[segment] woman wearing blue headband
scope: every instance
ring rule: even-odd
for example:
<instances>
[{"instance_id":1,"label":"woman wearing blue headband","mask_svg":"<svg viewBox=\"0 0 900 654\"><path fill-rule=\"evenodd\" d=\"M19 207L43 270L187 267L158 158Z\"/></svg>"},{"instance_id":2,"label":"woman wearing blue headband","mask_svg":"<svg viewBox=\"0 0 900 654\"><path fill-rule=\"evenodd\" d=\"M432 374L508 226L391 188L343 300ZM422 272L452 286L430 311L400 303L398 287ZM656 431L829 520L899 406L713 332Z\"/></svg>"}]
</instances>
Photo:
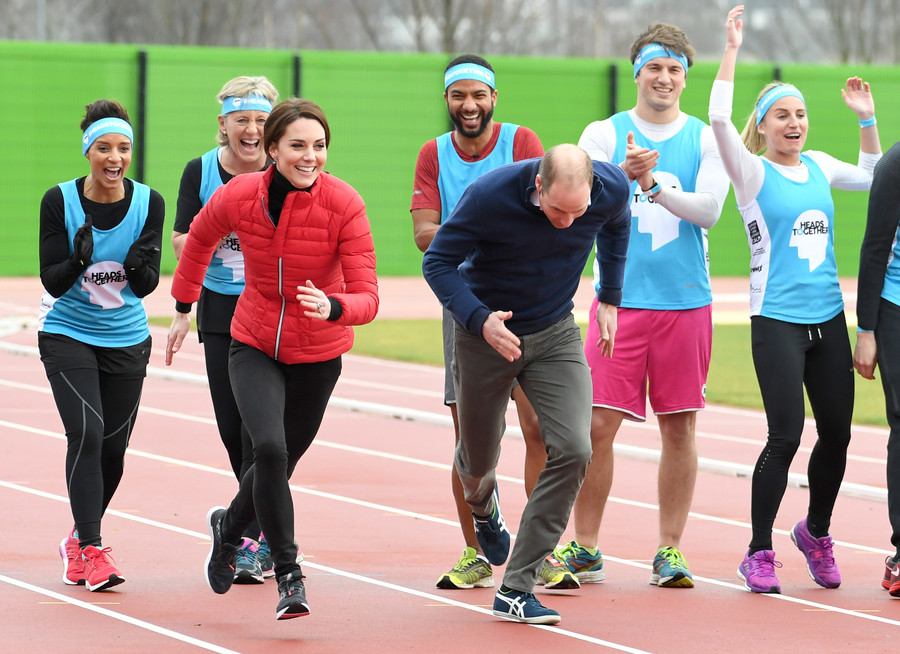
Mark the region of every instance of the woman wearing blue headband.
<instances>
[{"instance_id":1,"label":"woman wearing blue headband","mask_svg":"<svg viewBox=\"0 0 900 654\"><path fill-rule=\"evenodd\" d=\"M753 472L751 503L752 538L738 572L748 590L759 593L780 593L772 535L773 524L786 488L789 467L800 444L805 419L804 386L815 418L818 437L808 463L809 502L807 515L790 530L791 540L805 556L810 577L821 587L836 588L842 583L829 533L832 511L844 474L854 398L853 365L836 265L833 237L834 211L831 188L868 191L881 152L874 117L874 103L868 84L856 77L848 79L842 93L845 104L859 119L860 149L858 165L841 162L820 151L804 151L809 125L804 97L796 88L775 82L764 88L741 136L731 122L736 58L743 39L742 4L730 10L726 23L726 46L710 99L710 122L743 219L751 252L750 284L752 355L768 422L768 439Z\"/></svg>"},{"instance_id":2,"label":"woman wearing blue headband","mask_svg":"<svg viewBox=\"0 0 900 654\"><path fill-rule=\"evenodd\" d=\"M269 163L263 144L265 121L278 97L277 91L265 76L241 76L227 81L216 98L223 107L218 118L217 147L188 162L182 175L172 239L175 256L179 258L193 220L215 191L236 175L264 170ZM231 234L221 240L212 257L204 282L197 309L198 336L203 346L209 387L218 429L235 476L239 481L252 462L252 449L232 392L228 369L228 352L231 340L230 327L237 300L244 288L244 261L237 235ZM246 529L235 574L236 583L257 584L274 575L267 545L255 521Z\"/></svg>"},{"instance_id":3,"label":"woman wearing blue headband","mask_svg":"<svg viewBox=\"0 0 900 654\"><path fill-rule=\"evenodd\" d=\"M160 193L125 177L132 157L132 130L126 110L115 100L97 100L86 107L81 148L90 165L89 175L56 185L45 193L40 208L40 267L44 293L38 330L39 351L67 437L66 484L75 525L60 545L66 585L85 585L91 591L106 590L125 580L101 539L101 520L122 477L125 453L134 425L151 348L147 317L141 299L155 289L159 279L160 247L165 205Z\"/></svg>"}]
</instances>

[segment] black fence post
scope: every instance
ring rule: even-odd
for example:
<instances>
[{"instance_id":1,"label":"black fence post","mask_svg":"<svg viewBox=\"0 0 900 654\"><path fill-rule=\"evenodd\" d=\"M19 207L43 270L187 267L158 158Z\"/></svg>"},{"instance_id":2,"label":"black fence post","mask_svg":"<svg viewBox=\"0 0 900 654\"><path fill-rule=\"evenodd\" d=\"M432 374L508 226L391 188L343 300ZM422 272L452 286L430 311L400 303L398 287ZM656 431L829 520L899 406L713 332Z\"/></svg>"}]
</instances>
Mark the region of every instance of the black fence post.
<instances>
[{"instance_id":1,"label":"black fence post","mask_svg":"<svg viewBox=\"0 0 900 654\"><path fill-rule=\"evenodd\" d=\"M609 117L617 113L618 99L617 88L618 68L617 64L614 62L610 64L609 71L610 78L609 82L610 86Z\"/></svg>"},{"instance_id":2,"label":"black fence post","mask_svg":"<svg viewBox=\"0 0 900 654\"><path fill-rule=\"evenodd\" d=\"M293 96L298 98L301 97L301 83L302 61L301 55L297 54L293 58Z\"/></svg>"},{"instance_id":3,"label":"black fence post","mask_svg":"<svg viewBox=\"0 0 900 654\"><path fill-rule=\"evenodd\" d=\"M143 183L145 176L146 138L147 100L147 52L142 50L138 52L138 100L136 133L135 137L136 143L137 158L136 181Z\"/></svg>"}]
</instances>

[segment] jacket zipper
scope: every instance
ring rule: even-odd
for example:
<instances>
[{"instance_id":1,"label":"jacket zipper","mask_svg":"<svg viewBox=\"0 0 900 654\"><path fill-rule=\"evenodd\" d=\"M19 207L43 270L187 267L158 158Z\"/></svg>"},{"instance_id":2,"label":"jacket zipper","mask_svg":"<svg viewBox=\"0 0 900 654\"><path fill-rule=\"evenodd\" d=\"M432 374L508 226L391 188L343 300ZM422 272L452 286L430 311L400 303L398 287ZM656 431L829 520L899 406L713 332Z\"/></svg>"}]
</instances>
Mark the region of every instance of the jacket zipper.
<instances>
[{"instance_id":1,"label":"jacket zipper","mask_svg":"<svg viewBox=\"0 0 900 654\"><path fill-rule=\"evenodd\" d=\"M276 330L276 336L273 355L274 360L279 361L280 343L283 327L283 322L286 310L286 300L283 291L283 258L279 257L278 262L278 283L279 295L281 298L281 308ZM260 196L260 200L264 213L270 220L277 230L277 226L268 211L267 205L264 196Z\"/></svg>"}]
</instances>

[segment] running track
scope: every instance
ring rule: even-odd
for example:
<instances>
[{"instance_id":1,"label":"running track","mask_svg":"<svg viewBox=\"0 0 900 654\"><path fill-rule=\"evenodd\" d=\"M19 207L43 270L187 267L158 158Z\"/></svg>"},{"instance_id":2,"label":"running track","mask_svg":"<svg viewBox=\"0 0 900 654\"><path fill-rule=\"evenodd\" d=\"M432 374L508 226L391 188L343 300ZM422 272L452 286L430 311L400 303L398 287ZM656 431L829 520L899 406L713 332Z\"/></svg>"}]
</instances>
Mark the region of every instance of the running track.
<instances>
[{"instance_id":1,"label":"running track","mask_svg":"<svg viewBox=\"0 0 900 654\"><path fill-rule=\"evenodd\" d=\"M448 487L452 442L448 415L441 402L442 372L435 368L349 356L319 437L292 477L299 543L304 552L311 616L281 623L273 619L277 595L272 580L261 586L235 586L225 597L212 594L201 575L208 546L204 516L210 506L227 503L236 488L212 419L199 346L193 341L170 368L163 366L164 329L154 329L155 347L140 414L127 459L125 477L104 522L104 544L111 546L127 582L101 594L63 585L57 545L71 524L64 483L64 439L43 370L35 351L34 319L40 290L34 280L9 280L0 285L0 498L6 528L0 566L0 650L42 653L69 647L135 652L442 652L619 651L630 652L891 651L900 644L900 602L893 602L879 584L889 540L884 491L885 429L855 428L845 486L831 526L844 582L840 590L821 590L810 579L786 532L806 509L805 465L814 434L810 425L776 524L775 544L783 595L761 596L746 592L734 573L749 540L749 473L765 435L761 413L714 406L699 414L698 437L701 467L692 513L682 545L698 584L694 590L661 589L647 585L656 536L656 425L626 423L619 436L616 477L601 536L608 581L562 592L538 590L542 602L563 614L558 627L535 627L505 622L489 614L494 590L442 591L433 587L437 576L456 560L462 547ZM525 499L521 477L524 448L512 413L499 470L503 511L514 533ZM390 301L408 291L382 280L383 314L403 313ZM152 298L169 314L165 282ZM419 310L434 301L419 294ZM494 570L498 585L503 567Z\"/></svg>"}]
</instances>

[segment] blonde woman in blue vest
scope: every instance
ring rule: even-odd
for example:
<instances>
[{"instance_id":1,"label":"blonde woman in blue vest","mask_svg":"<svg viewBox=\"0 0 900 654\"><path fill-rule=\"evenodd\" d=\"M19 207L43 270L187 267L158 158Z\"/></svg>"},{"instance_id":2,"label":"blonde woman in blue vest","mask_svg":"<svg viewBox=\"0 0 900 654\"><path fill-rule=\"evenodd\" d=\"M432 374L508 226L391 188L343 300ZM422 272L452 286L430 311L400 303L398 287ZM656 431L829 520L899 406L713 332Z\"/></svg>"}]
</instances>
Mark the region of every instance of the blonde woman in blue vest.
<instances>
[{"instance_id":1,"label":"blonde woman in blue vest","mask_svg":"<svg viewBox=\"0 0 900 654\"><path fill-rule=\"evenodd\" d=\"M45 192L40 209L40 275L44 289L38 331L39 351L67 437L66 484L75 525L60 545L64 584L86 586L89 591L107 590L126 580L101 539L101 520L122 478L125 452L134 426L151 349L151 339L142 299L156 288L159 280L160 248L165 208L162 196L148 187L125 177L132 159L133 131L126 111L118 101L102 99L88 105L82 123L82 151L90 166L88 175L62 183Z\"/></svg>"},{"instance_id":2,"label":"blonde woman in blue vest","mask_svg":"<svg viewBox=\"0 0 900 654\"><path fill-rule=\"evenodd\" d=\"M881 155L870 85L857 77L847 79L841 97L858 120L860 148L857 165L837 160L824 152L804 149L810 124L802 92L792 85L774 82L764 87L741 135L731 121L736 62L743 35L742 4L730 10L726 23L726 46L709 101L710 122L744 222L750 250L750 302L752 355L768 423L768 439L754 469L751 494L752 537L738 572L749 592L780 593L771 529L787 485L789 467L799 446L805 420L804 387L816 421L817 438L808 463L809 499L807 514L789 530L792 542L804 554L811 579L824 588L837 588L841 582L829 530L833 507L844 475L854 399L853 365L834 250L835 215L831 189L866 191L871 187L874 168Z\"/></svg>"},{"instance_id":3,"label":"blonde woman in blue vest","mask_svg":"<svg viewBox=\"0 0 900 654\"><path fill-rule=\"evenodd\" d=\"M269 162L263 147L264 123L278 97L278 92L268 79L262 76L241 76L227 81L216 97L222 107L218 119L217 146L186 164L180 184L172 241L175 255L179 258L193 220L215 191L236 175L264 170ZM204 351L208 382L219 434L227 452L232 469L238 482L253 462L252 448L232 392L228 368L228 350L231 342L230 325L237 301L244 288L244 260L237 236L232 234L221 240L213 255L204 282L197 308L198 335ZM235 576L235 583L257 584L274 575L269 548L255 521L247 528L239 553Z\"/></svg>"}]
</instances>

